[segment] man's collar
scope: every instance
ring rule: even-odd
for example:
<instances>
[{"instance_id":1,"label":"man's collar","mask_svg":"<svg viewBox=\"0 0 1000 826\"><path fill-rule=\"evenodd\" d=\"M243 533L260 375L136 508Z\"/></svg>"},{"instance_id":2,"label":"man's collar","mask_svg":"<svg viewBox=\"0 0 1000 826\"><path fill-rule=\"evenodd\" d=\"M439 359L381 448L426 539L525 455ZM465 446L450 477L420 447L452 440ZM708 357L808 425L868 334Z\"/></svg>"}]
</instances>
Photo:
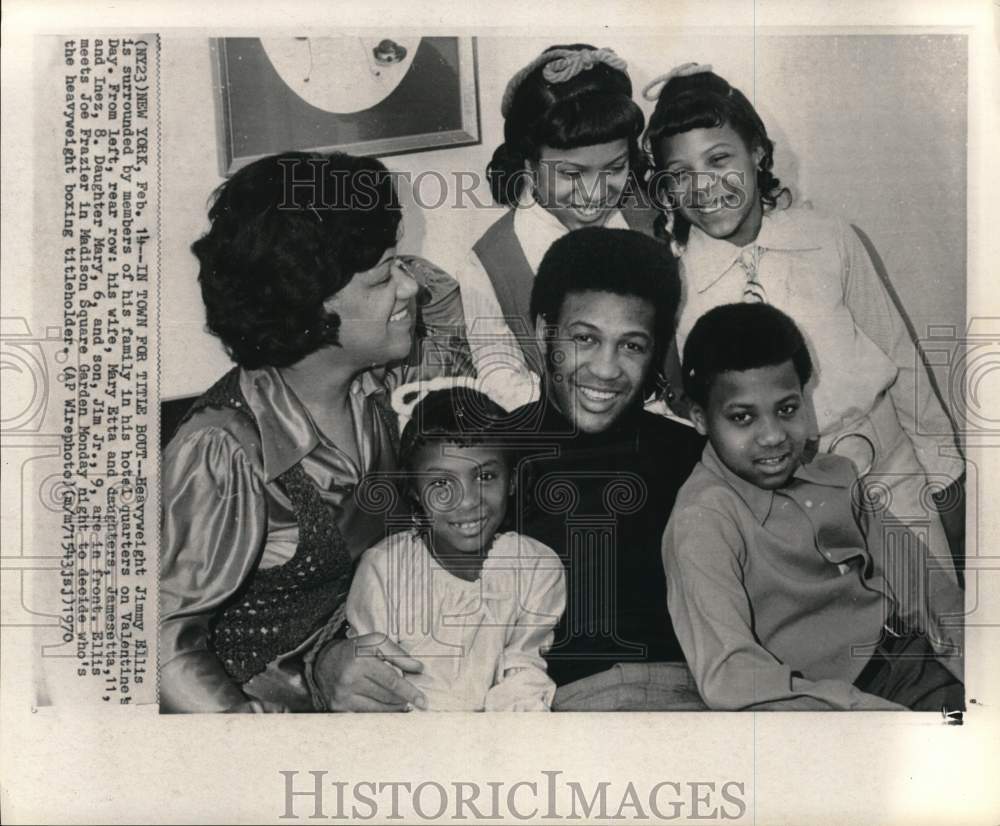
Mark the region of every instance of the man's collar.
<instances>
[{"instance_id":1,"label":"man's collar","mask_svg":"<svg viewBox=\"0 0 1000 826\"><path fill-rule=\"evenodd\" d=\"M313 451L321 439L321 435L305 407L284 380L276 367L265 367L257 370L244 370L241 379L241 389L256 419L261 435L263 470L266 482L272 481ZM385 387L373 372L369 371L357 377L351 385L350 392L353 398L363 399L376 393L385 392Z\"/></svg>"},{"instance_id":2,"label":"man's collar","mask_svg":"<svg viewBox=\"0 0 1000 826\"><path fill-rule=\"evenodd\" d=\"M720 279L735 263L745 247L739 247L724 240L712 238L693 225L682 259L685 271L697 293L705 291ZM788 210L774 210L764 214L758 236L749 246L758 246L765 250L784 251L801 251L819 249L815 238Z\"/></svg>"},{"instance_id":3,"label":"man's collar","mask_svg":"<svg viewBox=\"0 0 1000 826\"><path fill-rule=\"evenodd\" d=\"M750 509L759 523L764 524L770 512L774 496L773 492L762 489L738 476L726 467L709 441L705 446L702 457L702 462L707 468L725 481L739 496Z\"/></svg>"},{"instance_id":4,"label":"man's collar","mask_svg":"<svg viewBox=\"0 0 1000 826\"><path fill-rule=\"evenodd\" d=\"M750 509L759 523L763 524L769 516L773 503L775 491L762 489L739 476L726 467L709 440L706 444L702 457L702 463L710 470L725 481L740 497ZM809 463L800 465L793 473L793 479L828 487L850 487L855 477L846 463L833 457L819 455Z\"/></svg>"}]
</instances>

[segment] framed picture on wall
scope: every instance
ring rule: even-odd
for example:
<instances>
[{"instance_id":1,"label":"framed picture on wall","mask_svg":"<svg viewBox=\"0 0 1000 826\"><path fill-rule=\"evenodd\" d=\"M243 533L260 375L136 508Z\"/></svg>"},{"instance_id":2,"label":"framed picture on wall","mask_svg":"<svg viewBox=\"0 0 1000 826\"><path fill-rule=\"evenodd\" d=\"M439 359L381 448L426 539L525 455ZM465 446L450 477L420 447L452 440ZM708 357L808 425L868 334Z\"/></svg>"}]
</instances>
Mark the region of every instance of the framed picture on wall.
<instances>
[{"instance_id":1,"label":"framed picture on wall","mask_svg":"<svg viewBox=\"0 0 1000 826\"><path fill-rule=\"evenodd\" d=\"M383 37L308 37L220 38L213 41L221 172L225 177L259 157L287 150L342 151L357 155L384 156L479 143L480 139L475 38L396 36L388 30Z\"/></svg>"}]
</instances>

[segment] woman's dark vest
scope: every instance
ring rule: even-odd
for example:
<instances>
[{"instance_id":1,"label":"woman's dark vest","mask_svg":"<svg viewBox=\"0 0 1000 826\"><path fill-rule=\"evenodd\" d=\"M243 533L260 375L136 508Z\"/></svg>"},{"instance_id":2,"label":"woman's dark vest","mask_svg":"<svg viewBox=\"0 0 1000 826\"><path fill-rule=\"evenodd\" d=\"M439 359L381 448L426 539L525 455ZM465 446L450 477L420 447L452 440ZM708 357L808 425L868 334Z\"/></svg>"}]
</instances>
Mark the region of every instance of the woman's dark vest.
<instances>
[{"instance_id":1,"label":"woman's dark vest","mask_svg":"<svg viewBox=\"0 0 1000 826\"><path fill-rule=\"evenodd\" d=\"M276 481L288 496L298 525L299 540L294 555L282 565L264 569L258 567L223 607L210 629L213 648L228 674L243 684L262 671L279 655L293 650L324 624L346 597L352 577L352 560L332 509L323 501L316 485L299 463L278 476ZM222 408L232 410L247 420L259 436L258 424L240 388L240 371L235 367L195 402L182 422L204 408ZM248 548L247 553L260 554L261 548Z\"/></svg>"},{"instance_id":2,"label":"woman's dark vest","mask_svg":"<svg viewBox=\"0 0 1000 826\"><path fill-rule=\"evenodd\" d=\"M545 375L544 361L534 333L534 326L530 313L530 299L535 276L514 230L515 209L511 210L489 227L473 248L490 280L508 326L518 341L529 368L541 376ZM675 413L686 417L689 406L683 395L680 365L675 339L672 337L661 372L666 382L665 398ZM655 238L653 225L656 215L654 210L635 207L622 207L621 212L630 229Z\"/></svg>"}]
</instances>

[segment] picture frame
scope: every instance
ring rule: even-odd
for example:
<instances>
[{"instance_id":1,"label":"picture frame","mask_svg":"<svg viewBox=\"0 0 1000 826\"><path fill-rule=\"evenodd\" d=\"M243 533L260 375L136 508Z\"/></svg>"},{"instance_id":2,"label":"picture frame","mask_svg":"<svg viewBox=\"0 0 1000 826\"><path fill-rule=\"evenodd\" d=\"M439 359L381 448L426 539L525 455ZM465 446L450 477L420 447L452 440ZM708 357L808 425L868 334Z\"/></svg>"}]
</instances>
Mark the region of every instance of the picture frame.
<instances>
[{"instance_id":1,"label":"picture frame","mask_svg":"<svg viewBox=\"0 0 1000 826\"><path fill-rule=\"evenodd\" d=\"M475 37L417 37L259 38L212 38L214 85L216 93L220 172L224 178L255 159L286 150L336 152L380 157L476 144L481 142ZM341 73L352 69L362 82L339 83ZM358 62L367 67L367 72L357 73Z\"/></svg>"}]
</instances>

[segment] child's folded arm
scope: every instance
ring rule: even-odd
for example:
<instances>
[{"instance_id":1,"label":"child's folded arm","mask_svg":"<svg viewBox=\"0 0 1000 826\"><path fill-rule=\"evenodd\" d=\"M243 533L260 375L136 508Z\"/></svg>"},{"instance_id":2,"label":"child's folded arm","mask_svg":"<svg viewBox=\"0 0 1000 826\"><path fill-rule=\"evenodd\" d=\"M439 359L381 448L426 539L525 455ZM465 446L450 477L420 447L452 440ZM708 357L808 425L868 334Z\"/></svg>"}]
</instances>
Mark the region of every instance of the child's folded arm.
<instances>
[{"instance_id":1,"label":"child's folded arm","mask_svg":"<svg viewBox=\"0 0 1000 826\"><path fill-rule=\"evenodd\" d=\"M928 372L898 308L888 293L856 231L845 223L842 228L845 283L845 303L860 330L891 359L898 369L898 376L888 391L899 421L913 444L921 464L927 474L943 474L956 483L964 473L964 464L955 439L953 425L931 384Z\"/></svg>"},{"instance_id":2,"label":"child's folded arm","mask_svg":"<svg viewBox=\"0 0 1000 826\"><path fill-rule=\"evenodd\" d=\"M418 302L418 337L409 359L392 365L385 370L384 382L391 391L405 384L427 381L439 376L461 376L472 375L474 371L465 331L465 317L458 281L445 271L425 259L410 254L397 257L397 265L414 278L420 287Z\"/></svg>"},{"instance_id":3,"label":"child's folded arm","mask_svg":"<svg viewBox=\"0 0 1000 826\"><path fill-rule=\"evenodd\" d=\"M794 675L791 667L780 662L758 642L753 630L752 608L742 580L746 548L736 523L721 512L695 504L676 509L664 534L663 553L668 591L668 605L674 628L703 700L712 709L900 709L897 705L861 691L849 683L836 680L811 681Z\"/></svg>"},{"instance_id":4,"label":"child's folded arm","mask_svg":"<svg viewBox=\"0 0 1000 826\"><path fill-rule=\"evenodd\" d=\"M481 382L478 389L510 410L537 400L540 392L540 380L527 364L517 337L508 324L503 311L496 297L488 275L476 255L472 252L458 273L469 346L477 375ZM534 330L520 331L533 337Z\"/></svg>"},{"instance_id":5,"label":"child's folded arm","mask_svg":"<svg viewBox=\"0 0 1000 826\"><path fill-rule=\"evenodd\" d=\"M565 609L566 601L565 577L562 562L555 553L540 543L521 537L520 541L528 554L532 555L524 569L516 572L519 608L516 622L510 630L498 666L497 682L487 693L486 710L548 710L555 691L555 683L547 676L545 660L542 655L553 643L554 629Z\"/></svg>"}]
</instances>

